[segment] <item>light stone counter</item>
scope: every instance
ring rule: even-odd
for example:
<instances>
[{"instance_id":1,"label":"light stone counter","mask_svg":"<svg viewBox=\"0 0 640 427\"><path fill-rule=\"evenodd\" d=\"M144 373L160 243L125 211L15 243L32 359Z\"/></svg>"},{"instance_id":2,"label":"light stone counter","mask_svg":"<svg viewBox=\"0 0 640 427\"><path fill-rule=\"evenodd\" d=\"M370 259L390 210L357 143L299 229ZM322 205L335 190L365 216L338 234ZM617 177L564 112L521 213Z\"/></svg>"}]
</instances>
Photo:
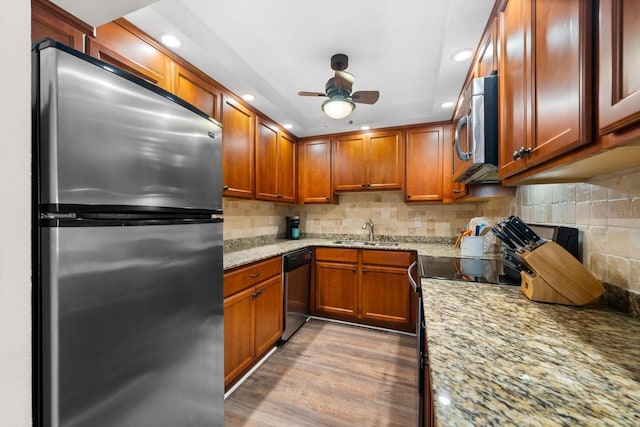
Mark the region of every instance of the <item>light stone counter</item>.
<instances>
[{"instance_id":1,"label":"light stone counter","mask_svg":"<svg viewBox=\"0 0 640 427\"><path fill-rule=\"evenodd\" d=\"M264 245L249 249L240 250L232 252L225 252L223 264L226 270L278 255L281 255L301 248L317 246L354 248L367 249L390 250L415 250L420 255L447 256L460 256L460 248L455 249L452 244L428 243L399 243L398 246L388 246L380 247L342 244L337 244L334 240L320 239L283 240L273 244Z\"/></svg>"},{"instance_id":2,"label":"light stone counter","mask_svg":"<svg viewBox=\"0 0 640 427\"><path fill-rule=\"evenodd\" d=\"M640 320L596 305L581 308L532 302L526 298L517 286L503 286L430 279L422 279L428 348L437 425L446 426L640 426Z\"/></svg>"}]
</instances>

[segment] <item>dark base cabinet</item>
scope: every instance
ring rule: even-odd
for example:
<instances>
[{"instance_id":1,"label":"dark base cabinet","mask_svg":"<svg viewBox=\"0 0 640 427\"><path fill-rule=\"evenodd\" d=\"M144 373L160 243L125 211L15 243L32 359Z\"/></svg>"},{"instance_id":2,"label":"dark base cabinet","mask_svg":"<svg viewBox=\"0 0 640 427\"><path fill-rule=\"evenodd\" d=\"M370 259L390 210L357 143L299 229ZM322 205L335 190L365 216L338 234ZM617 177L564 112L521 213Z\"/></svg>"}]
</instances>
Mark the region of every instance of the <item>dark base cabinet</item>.
<instances>
[{"instance_id":1,"label":"dark base cabinet","mask_svg":"<svg viewBox=\"0 0 640 427\"><path fill-rule=\"evenodd\" d=\"M313 315L415 333L417 299L407 279L407 269L416 256L413 252L360 249L328 248L316 248L312 290L311 310Z\"/></svg>"}]
</instances>

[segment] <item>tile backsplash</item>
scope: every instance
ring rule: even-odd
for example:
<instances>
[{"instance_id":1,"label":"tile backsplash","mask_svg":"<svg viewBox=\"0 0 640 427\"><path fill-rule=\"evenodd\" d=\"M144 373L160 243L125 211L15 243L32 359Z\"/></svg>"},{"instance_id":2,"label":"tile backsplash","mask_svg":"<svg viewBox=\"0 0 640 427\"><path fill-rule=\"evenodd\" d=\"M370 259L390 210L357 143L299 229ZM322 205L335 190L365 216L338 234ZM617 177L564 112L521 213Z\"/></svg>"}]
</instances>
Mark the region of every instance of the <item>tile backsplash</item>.
<instances>
[{"instance_id":1,"label":"tile backsplash","mask_svg":"<svg viewBox=\"0 0 640 427\"><path fill-rule=\"evenodd\" d=\"M516 214L526 222L571 226L580 229L583 233L583 262L600 280L640 294L640 169L621 174L598 178L585 183L534 185L519 187L516 197Z\"/></svg>"},{"instance_id":2,"label":"tile backsplash","mask_svg":"<svg viewBox=\"0 0 640 427\"><path fill-rule=\"evenodd\" d=\"M450 205L404 204L402 192L349 193L340 195L340 203L336 205L287 205L264 202L224 199L225 218L224 241L260 237L283 237L285 230L285 215L300 215L302 234L323 235L341 234L365 239L368 232L361 227L370 217L375 224L376 236L397 239L453 239L473 216L487 216L493 221L514 214L519 216L526 222L569 226L579 228L583 233L583 262L600 280L635 293L640 293L640 169L600 178L586 183L552 184L520 186L514 199L499 199L486 203L463 203Z\"/></svg>"}]
</instances>

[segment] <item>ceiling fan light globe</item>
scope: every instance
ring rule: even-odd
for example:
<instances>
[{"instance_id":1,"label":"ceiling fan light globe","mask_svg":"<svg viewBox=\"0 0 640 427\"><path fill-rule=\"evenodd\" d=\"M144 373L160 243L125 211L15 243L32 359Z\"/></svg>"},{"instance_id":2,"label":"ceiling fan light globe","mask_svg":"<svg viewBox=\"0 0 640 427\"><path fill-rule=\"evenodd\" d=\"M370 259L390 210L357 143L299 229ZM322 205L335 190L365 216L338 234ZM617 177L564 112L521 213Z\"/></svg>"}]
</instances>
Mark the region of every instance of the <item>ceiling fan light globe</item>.
<instances>
[{"instance_id":1,"label":"ceiling fan light globe","mask_svg":"<svg viewBox=\"0 0 640 427\"><path fill-rule=\"evenodd\" d=\"M323 102L322 107L323 112L329 117L335 119L341 119L348 116L355 108L355 104L349 100L343 99L330 99Z\"/></svg>"}]
</instances>

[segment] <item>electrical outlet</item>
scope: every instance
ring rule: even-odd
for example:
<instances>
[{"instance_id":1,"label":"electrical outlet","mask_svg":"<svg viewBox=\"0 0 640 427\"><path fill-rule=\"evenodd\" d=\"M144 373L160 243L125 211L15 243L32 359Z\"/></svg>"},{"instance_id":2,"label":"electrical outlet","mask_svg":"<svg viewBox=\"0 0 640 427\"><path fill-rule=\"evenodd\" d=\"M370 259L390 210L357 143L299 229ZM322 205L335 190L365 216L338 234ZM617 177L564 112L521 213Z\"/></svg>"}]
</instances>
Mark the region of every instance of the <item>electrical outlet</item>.
<instances>
[{"instance_id":1,"label":"electrical outlet","mask_svg":"<svg viewBox=\"0 0 640 427\"><path fill-rule=\"evenodd\" d=\"M414 220L415 227L420 227L422 225L422 221L421 217L416 217Z\"/></svg>"}]
</instances>

